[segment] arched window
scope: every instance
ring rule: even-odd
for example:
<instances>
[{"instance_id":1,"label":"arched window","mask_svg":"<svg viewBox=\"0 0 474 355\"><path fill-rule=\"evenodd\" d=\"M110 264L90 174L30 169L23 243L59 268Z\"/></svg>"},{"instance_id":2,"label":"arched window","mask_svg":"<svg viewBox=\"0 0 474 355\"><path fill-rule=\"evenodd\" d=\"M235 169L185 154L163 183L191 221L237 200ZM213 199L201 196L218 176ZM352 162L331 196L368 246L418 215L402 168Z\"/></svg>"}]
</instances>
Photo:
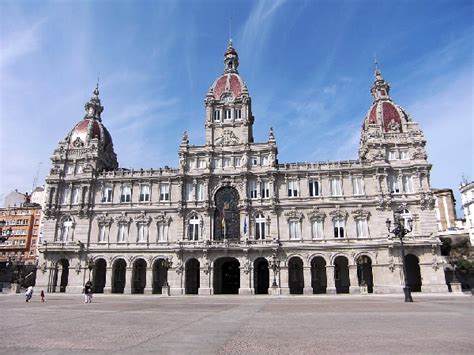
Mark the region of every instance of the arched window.
<instances>
[{"instance_id":1,"label":"arched window","mask_svg":"<svg viewBox=\"0 0 474 355\"><path fill-rule=\"evenodd\" d=\"M256 216L255 223L255 236L256 240L261 240L265 239L265 218L263 214L261 213L260 213Z\"/></svg>"},{"instance_id":2,"label":"arched window","mask_svg":"<svg viewBox=\"0 0 474 355\"><path fill-rule=\"evenodd\" d=\"M199 218L195 215L190 218L188 228L188 239L192 241L197 241L199 238Z\"/></svg>"}]
</instances>

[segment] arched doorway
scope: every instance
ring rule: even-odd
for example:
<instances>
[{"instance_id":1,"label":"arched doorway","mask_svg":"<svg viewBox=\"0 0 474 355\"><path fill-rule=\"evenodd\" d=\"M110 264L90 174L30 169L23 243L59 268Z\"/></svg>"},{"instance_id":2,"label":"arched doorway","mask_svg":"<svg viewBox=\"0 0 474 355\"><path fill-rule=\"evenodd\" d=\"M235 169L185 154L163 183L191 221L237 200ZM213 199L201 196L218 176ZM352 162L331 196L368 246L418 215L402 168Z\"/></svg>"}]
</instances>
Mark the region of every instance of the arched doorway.
<instances>
[{"instance_id":1,"label":"arched doorway","mask_svg":"<svg viewBox=\"0 0 474 355\"><path fill-rule=\"evenodd\" d=\"M405 256L405 260L406 272L407 276L406 285L410 287L412 292L421 292L422 283L420 270L419 261L418 257L412 254L408 254Z\"/></svg>"},{"instance_id":2,"label":"arched doorway","mask_svg":"<svg viewBox=\"0 0 474 355\"><path fill-rule=\"evenodd\" d=\"M112 293L124 293L125 286L126 282L126 264L125 260L121 259L118 259L113 265L113 272Z\"/></svg>"},{"instance_id":3,"label":"arched doorway","mask_svg":"<svg viewBox=\"0 0 474 355\"><path fill-rule=\"evenodd\" d=\"M146 284L146 264L145 260L141 259L137 259L134 264L133 268L132 283L132 293L137 294L143 294Z\"/></svg>"},{"instance_id":4,"label":"arched doorway","mask_svg":"<svg viewBox=\"0 0 474 355\"><path fill-rule=\"evenodd\" d=\"M106 284L106 261L103 259L97 259L94 264L93 281L93 287L94 293L103 293L104 288Z\"/></svg>"},{"instance_id":5,"label":"arched doorway","mask_svg":"<svg viewBox=\"0 0 474 355\"><path fill-rule=\"evenodd\" d=\"M66 288L68 283L69 269L69 261L66 259L60 259L57 263L54 272L53 280L52 285L52 292L57 292L58 280L59 282L59 292L66 292Z\"/></svg>"},{"instance_id":6,"label":"arched doorway","mask_svg":"<svg viewBox=\"0 0 474 355\"><path fill-rule=\"evenodd\" d=\"M240 286L240 264L238 260L234 258L228 257L218 259L214 263L214 283L213 281L214 294L238 294Z\"/></svg>"},{"instance_id":7,"label":"arched doorway","mask_svg":"<svg viewBox=\"0 0 474 355\"><path fill-rule=\"evenodd\" d=\"M254 282L255 294L268 294L269 284L269 266L268 262L265 258L261 257L255 260L254 265Z\"/></svg>"},{"instance_id":8,"label":"arched doorway","mask_svg":"<svg viewBox=\"0 0 474 355\"><path fill-rule=\"evenodd\" d=\"M219 189L216 193L214 199L216 208L214 214L214 240L233 239L240 239L240 221L239 198L238 192L235 188L228 186Z\"/></svg>"},{"instance_id":9,"label":"arched doorway","mask_svg":"<svg viewBox=\"0 0 474 355\"><path fill-rule=\"evenodd\" d=\"M303 263L301 259L297 257L292 257L288 263L288 268L289 284L290 294L303 294L304 283L303 268Z\"/></svg>"},{"instance_id":10,"label":"arched doorway","mask_svg":"<svg viewBox=\"0 0 474 355\"><path fill-rule=\"evenodd\" d=\"M349 293L350 281L349 276L348 261L347 257L339 256L334 260L334 276L336 291L336 293Z\"/></svg>"},{"instance_id":11,"label":"arched doorway","mask_svg":"<svg viewBox=\"0 0 474 355\"><path fill-rule=\"evenodd\" d=\"M371 258L364 255L362 255L357 258L357 270L358 282L359 286L367 286L368 293L373 293L373 280L372 265Z\"/></svg>"},{"instance_id":12,"label":"arched doorway","mask_svg":"<svg viewBox=\"0 0 474 355\"><path fill-rule=\"evenodd\" d=\"M313 294L325 294L327 286L326 265L326 260L322 257L314 257L311 261L311 279L313 291Z\"/></svg>"},{"instance_id":13,"label":"arched doorway","mask_svg":"<svg viewBox=\"0 0 474 355\"><path fill-rule=\"evenodd\" d=\"M193 258L187 261L185 265L185 294L197 294L200 286L200 264L198 260Z\"/></svg>"},{"instance_id":14,"label":"arched doorway","mask_svg":"<svg viewBox=\"0 0 474 355\"><path fill-rule=\"evenodd\" d=\"M152 292L155 294L162 294L162 288L164 284L167 280L167 270L163 267L163 263L164 259L160 258L155 261L153 265L153 279Z\"/></svg>"}]
</instances>

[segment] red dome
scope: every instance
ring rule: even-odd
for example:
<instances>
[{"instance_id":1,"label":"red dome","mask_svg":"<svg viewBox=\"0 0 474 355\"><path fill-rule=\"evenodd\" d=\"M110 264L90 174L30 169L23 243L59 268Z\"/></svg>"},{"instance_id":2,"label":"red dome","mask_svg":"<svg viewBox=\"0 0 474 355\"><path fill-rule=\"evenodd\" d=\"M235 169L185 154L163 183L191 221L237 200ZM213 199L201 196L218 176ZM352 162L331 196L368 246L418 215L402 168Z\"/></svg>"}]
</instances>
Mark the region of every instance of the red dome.
<instances>
[{"instance_id":1,"label":"red dome","mask_svg":"<svg viewBox=\"0 0 474 355\"><path fill-rule=\"evenodd\" d=\"M69 142L73 145L83 145L92 139L97 139L105 145L111 143L111 137L109 133L100 121L95 119L85 118L75 125L69 136Z\"/></svg>"},{"instance_id":2,"label":"red dome","mask_svg":"<svg viewBox=\"0 0 474 355\"><path fill-rule=\"evenodd\" d=\"M381 124L385 132L402 131L402 123L408 122L408 114L400 107L396 105L391 101L378 101L373 104L369 110L364 123L364 127L369 124Z\"/></svg>"},{"instance_id":3,"label":"red dome","mask_svg":"<svg viewBox=\"0 0 474 355\"><path fill-rule=\"evenodd\" d=\"M242 93L244 89L244 84L242 80L238 74L234 73L228 73L224 74L216 80L212 86L214 97L219 100L224 92L230 92L234 98L238 98Z\"/></svg>"}]
</instances>

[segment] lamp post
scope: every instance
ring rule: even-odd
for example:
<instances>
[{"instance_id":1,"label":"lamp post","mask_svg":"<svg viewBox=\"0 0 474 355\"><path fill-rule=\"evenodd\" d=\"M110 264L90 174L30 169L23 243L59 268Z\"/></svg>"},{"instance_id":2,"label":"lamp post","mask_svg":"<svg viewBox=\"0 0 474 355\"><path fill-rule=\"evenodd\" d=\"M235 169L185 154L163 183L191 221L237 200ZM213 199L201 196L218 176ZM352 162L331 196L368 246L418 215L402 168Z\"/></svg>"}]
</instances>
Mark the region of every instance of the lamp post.
<instances>
[{"instance_id":1,"label":"lamp post","mask_svg":"<svg viewBox=\"0 0 474 355\"><path fill-rule=\"evenodd\" d=\"M408 219L408 230L404 224L404 220L402 217L402 211L398 210L394 212L394 228L395 229L391 230L391 221L387 217L386 224L387 228L389 232L393 234L400 239L401 246L402 262L403 268L404 286L403 288L405 296L405 302L413 302L411 294L411 290L407 283L407 277L403 239L406 235L412 231L413 227L413 223L412 218Z\"/></svg>"},{"instance_id":2,"label":"lamp post","mask_svg":"<svg viewBox=\"0 0 474 355\"><path fill-rule=\"evenodd\" d=\"M89 277L88 279L90 283L91 280L91 273L94 268L94 261L92 257L89 257L88 261L87 259L87 267L89 271Z\"/></svg>"},{"instance_id":3,"label":"lamp post","mask_svg":"<svg viewBox=\"0 0 474 355\"><path fill-rule=\"evenodd\" d=\"M165 280L162 286L162 296L170 296L170 289L168 281L168 270L172 267L173 263L171 259L170 258L166 258L161 260L161 267L164 269L165 273Z\"/></svg>"},{"instance_id":4,"label":"lamp post","mask_svg":"<svg viewBox=\"0 0 474 355\"><path fill-rule=\"evenodd\" d=\"M276 275L277 273L280 269L280 260L278 260L275 254L273 254L272 259L270 263L270 268L272 269L273 273L273 279L272 288L277 288L278 286L276 280Z\"/></svg>"},{"instance_id":5,"label":"lamp post","mask_svg":"<svg viewBox=\"0 0 474 355\"><path fill-rule=\"evenodd\" d=\"M364 276L364 271L365 265L369 264L368 263L368 259L367 256L363 255L364 256L359 257L357 261L358 264L360 269L360 286L364 286L363 287L367 286L367 283Z\"/></svg>"}]
</instances>

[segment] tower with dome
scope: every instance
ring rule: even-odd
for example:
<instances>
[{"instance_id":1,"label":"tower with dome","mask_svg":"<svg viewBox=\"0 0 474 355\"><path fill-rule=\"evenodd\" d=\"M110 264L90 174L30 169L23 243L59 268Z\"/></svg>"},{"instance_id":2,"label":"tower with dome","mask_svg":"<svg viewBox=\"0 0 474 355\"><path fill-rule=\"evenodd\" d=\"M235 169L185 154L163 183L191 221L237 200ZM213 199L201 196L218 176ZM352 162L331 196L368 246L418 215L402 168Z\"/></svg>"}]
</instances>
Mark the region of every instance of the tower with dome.
<instances>
[{"instance_id":1,"label":"tower with dome","mask_svg":"<svg viewBox=\"0 0 474 355\"><path fill-rule=\"evenodd\" d=\"M58 145L52 156L52 167L47 178L45 216L36 284L52 292L80 293L85 282L91 279L95 293L170 294L269 294L358 293L401 293L403 288L402 265L399 241L391 237L385 228L385 220L392 217L395 210L402 211L402 218L414 220L413 229L405 239L407 282L413 291L428 292L447 291L437 235L434 201L429 179L431 166L427 159L424 134L406 111L395 103L389 95L390 87L377 66L371 93L374 100L362 124L358 160L291 163L279 162L276 135L270 126L266 142L254 142L253 130L254 119L249 91L239 72L239 56L231 40L224 54L224 71L211 85L205 97L205 143L192 145L185 131L178 149L179 164L176 168L130 169L119 168L111 137L102 121L102 107L97 86L85 107L85 115Z\"/></svg>"}]
</instances>

